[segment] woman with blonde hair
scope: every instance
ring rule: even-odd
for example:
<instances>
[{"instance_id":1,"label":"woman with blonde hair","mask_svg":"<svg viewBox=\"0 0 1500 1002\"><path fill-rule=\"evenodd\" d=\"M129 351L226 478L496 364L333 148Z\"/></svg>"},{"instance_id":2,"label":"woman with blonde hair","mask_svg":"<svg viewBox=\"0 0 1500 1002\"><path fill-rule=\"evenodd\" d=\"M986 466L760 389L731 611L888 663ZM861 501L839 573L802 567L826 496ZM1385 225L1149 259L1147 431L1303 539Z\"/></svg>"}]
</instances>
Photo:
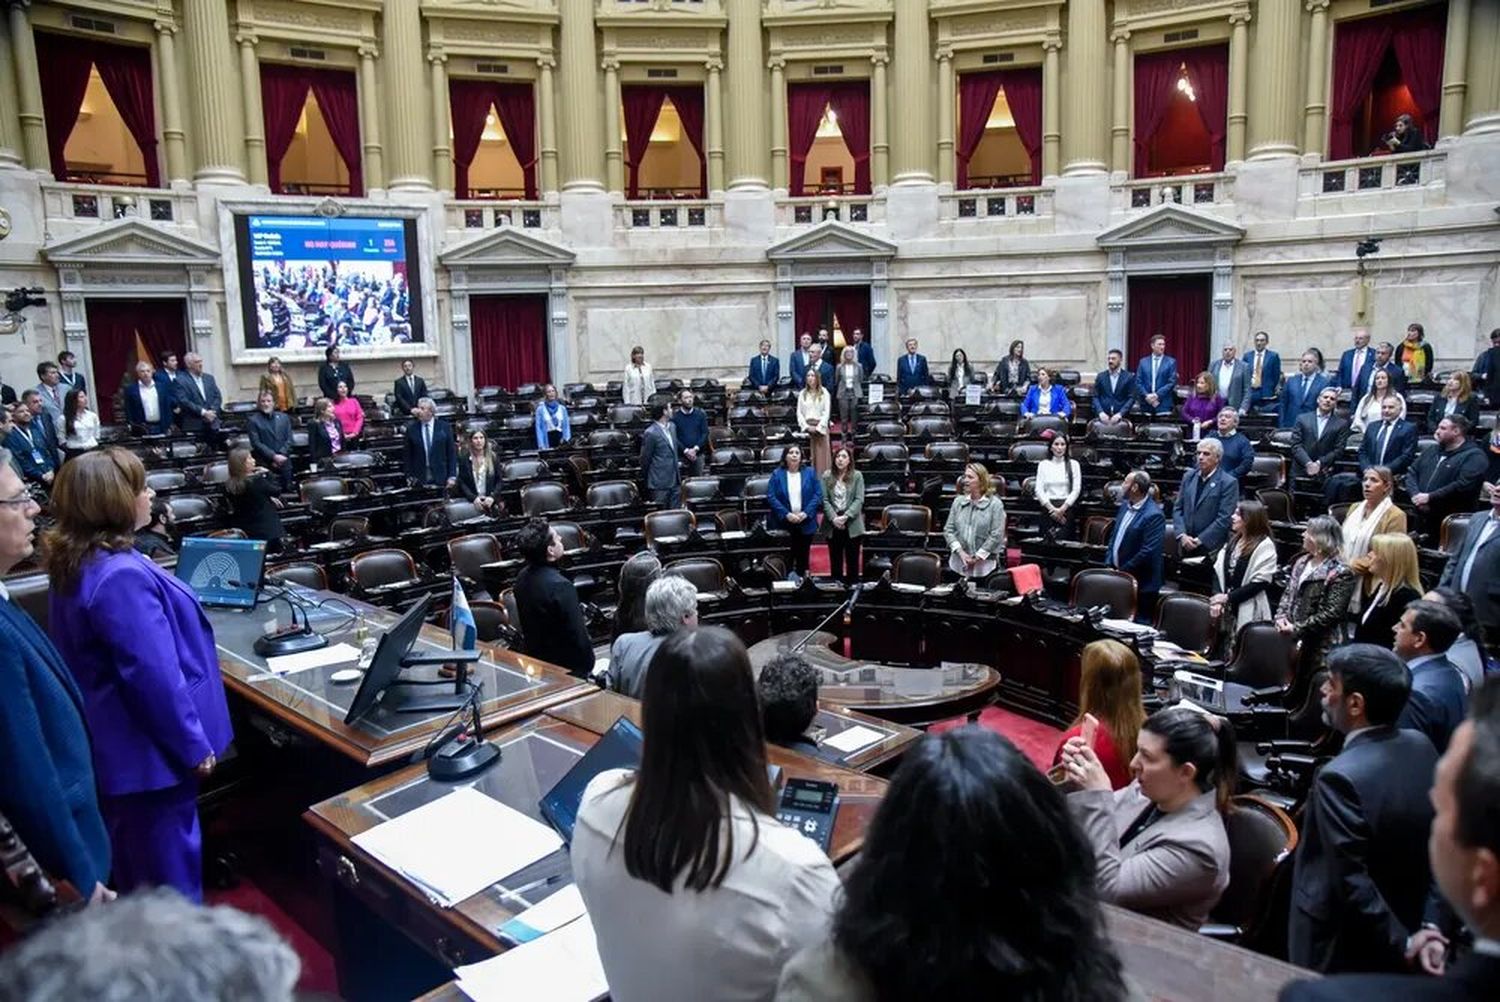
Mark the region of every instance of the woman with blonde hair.
<instances>
[{"instance_id":1,"label":"woman with blonde hair","mask_svg":"<svg viewBox=\"0 0 1500 1002\"><path fill-rule=\"evenodd\" d=\"M281 506L276 483L267 477L259 476L255 457L248 448L238 447L230 451L228 458L229 477L225 485L225 492L230 510L231 524L245 532L248 538L267 541L272 552L279 550L285 531L277 511Z\"/></svg>"},{"instance_id":2,"label":"woman with blonde hair","mask_svg":"<svg viewBox=\"0 0 1500 1002\"><path fill-rule=\"evenodd\" d=\"M1054 768L1061 763L1063 746L1073 737L1080 736L1092 747L1116 791L1131 783L1130 761L1135 757L1138 733L1146 717L1142 699L1143 688L1139 660L1129 648L1116 640L1100 640L1089 644L1082 650L1079 701L1079 712L1069 729L1063 733L1053 760Z\"/></svg>"},{"instance_id":3,"label":"woman with blonde hair","mask_svg":"<svg viewBox=\"0 0 1500 1002\"><path fill-rule=\"evenodd\" d=\"M944 536L951 552L950 567L959 576L973 580L986 578L997 569L1004 549L1006 512L1003 504L996 495L987 470L982 464L969 463L959 479L960 494L954 501L944 527Z\"/></svg>"},{"instance_id":4,"label":"woman with blonde hair","mask_svg":"<svg viewBox=\"0 0 1500 1002\"><path fill-rule=\"evenodd\" d=\"M831 394L823 387L821 377L816 368L810 368L804 378L804 388L797 396L797 420L799 429L808 433L810 466L819 477L831 467L831 452L829 436L829 427L831 412Z\"/></svg>"},{"instance_id":5,"label":"woman with blonde hair","mask_svg":"<svg viewBox=\"0 0 1500 1002\"><path fill-rule=\"evenodd\" d=\"M1417 549L1409 535L1383 532L1372 537L1368 559L1369 572L1368 579L1374 587L1355 622L1352 641L1390 647L1393 640L1393 629L1408 604L1421 598L1422 594Z\"/></svg>"},{"instance_id":6,"label":"woman with blonde hair","mask_svg":"<svg viewBox=\"0 0 1500 1002\"><path fill-rule=\"evenodd\" d=\"M1429 435L1435 434L1438 426L1444 418L1455 415L1465 418L1471 429L1477 425L1480 414L1479 400L1473 392L1471 375L1467 372L1454 370L1447 378L1440 394L1429 406L1426 421L1426 430Z\"/></svg>"},{"instance_id":7,"label":"woman with blonde hair","mask_svg":"<svg viewBox=\"0 0 1500 1002\"><path fill-rule=\"evenodd\" d=\"M1369 552L1371 541L1376 535L1386 533L1404 534L1407 530L1407 517L1404 510L1396 506L1392 498L1395 485L1392 471L1383 465L1368 468L1362 478L1363 500L1350 506L1341 528L1342 536L1341 559L1362 583L1355 591L1350 612L1357 612L1363 599L1375 586L1369 578L1370 570Z\"/></svg>"},{"instance_id":8,"label":"woman with blonde hair","mask_svg":"<svg viewBox=\"0 0 1500 1002\"><path fill-rule=\"evenodd\" d=\"M1215 561L1214 568L1218 590L1210 599L1210 613L1219 623L1226 641L1232 643L1240 627L1248 623L1270 621L1272 617L1267 592L1278 566L1278 559L1265 506L1257 501L1241 501L1235 507L1231 520L1231 540L1220 551Z\"/></svg>"}]
</instances>

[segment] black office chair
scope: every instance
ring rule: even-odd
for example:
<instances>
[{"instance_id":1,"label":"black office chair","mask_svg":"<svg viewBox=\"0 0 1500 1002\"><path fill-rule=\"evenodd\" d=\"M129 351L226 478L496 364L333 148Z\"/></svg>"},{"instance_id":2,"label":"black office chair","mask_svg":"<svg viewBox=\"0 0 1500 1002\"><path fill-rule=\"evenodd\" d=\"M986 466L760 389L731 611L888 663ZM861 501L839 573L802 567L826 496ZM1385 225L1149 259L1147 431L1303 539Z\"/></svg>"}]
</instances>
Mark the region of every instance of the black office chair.
<instances>
[{"instance_id":1,"label":"black office chair","mask_svg":"<svg viewBox=\"0 0 1500 1002\"><path fill-rule=\"evenodd\" d=\"M1114 619L1131 620L1135 617L1138 600L1138 586L1135 577L1127 572L1106 568L1087 568L1074 575L1072 582L1070 604L1077 608L1087 608L1106 604L1110 610L1109 616Z\"/></svg>"},{"instance_id":2,"label":"black office chair","mask_svg":"<svg viewBox=\"0 0 1500 1002\"><path fill-rule=\"evenodd\" d=\"M696 517L693 512L687 509L671 509L649 513L645 516L643 531L645 539L648 545L663 537L687 537L696 527Z\"/></svg>"},{"instance_id":3,"label":"black office chair","mask_svg":"<svg viewBox=\"0 0 1500 1002\"><path fill-rule=\"evenodd\" d=\"M891 562L891 582L901 584L912 584L927 588L935 587L941 582L942 572L942 563L938 556L928 551L919 550L904 552L896 555Z\"/></svg>"}]
</instances>

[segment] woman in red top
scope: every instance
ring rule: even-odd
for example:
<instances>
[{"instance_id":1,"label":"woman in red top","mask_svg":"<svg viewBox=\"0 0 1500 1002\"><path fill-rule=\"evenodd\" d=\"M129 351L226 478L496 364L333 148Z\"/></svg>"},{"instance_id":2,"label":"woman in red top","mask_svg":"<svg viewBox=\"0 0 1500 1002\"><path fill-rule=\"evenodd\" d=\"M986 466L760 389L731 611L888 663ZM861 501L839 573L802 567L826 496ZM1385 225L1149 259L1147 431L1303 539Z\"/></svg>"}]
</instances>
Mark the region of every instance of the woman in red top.
<instances>
[{"instance_id":1,"label":"woman in red top","mask_svg":"<svg viewBox=\"0 0 1500 1002\"><path fill-rule=\"evenodd\" d=\"M1087 645L1082 651L1079 714L1072 726L1062 735L1054 759L1054 766L1059 763L1063 744L1074 735L1092 735L1092 747L1117 791L1132 782L1129 765L1135 754L1137 736L1146 716L1142 701L1142 682L1139 661L1129 648L1115 640L1100 640Z\"/></svg>"}]
</instances>

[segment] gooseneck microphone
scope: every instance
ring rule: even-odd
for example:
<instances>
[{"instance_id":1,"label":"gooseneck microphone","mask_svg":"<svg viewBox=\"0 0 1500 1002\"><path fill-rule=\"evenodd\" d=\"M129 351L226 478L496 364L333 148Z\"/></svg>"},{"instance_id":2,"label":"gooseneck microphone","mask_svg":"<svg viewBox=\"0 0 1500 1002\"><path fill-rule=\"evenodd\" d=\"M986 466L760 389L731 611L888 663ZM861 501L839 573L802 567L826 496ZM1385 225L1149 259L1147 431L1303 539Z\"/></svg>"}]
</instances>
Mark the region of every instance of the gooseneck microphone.
<instances>
[{"instance_id":1,"label":"gooseneck microphone","mask_svg":"<svg viewBox=\"0 0 1500 1002\"><path fill-rule=\"evenodd\" d=\"M259 586L259 591L269 595L272 601L280 600L286 603L291 612L291 622L286 626L262 635L253 644L254 653L262 657L282 656L320 649L328 646L328 639L312 629L305 609L302 610L302 622L298 622L298 604L293 601L285 587L274 584L268 579ZM231 580L230 585L236 587L256 587L252 584Z\"/></svg>"}]
</instances>

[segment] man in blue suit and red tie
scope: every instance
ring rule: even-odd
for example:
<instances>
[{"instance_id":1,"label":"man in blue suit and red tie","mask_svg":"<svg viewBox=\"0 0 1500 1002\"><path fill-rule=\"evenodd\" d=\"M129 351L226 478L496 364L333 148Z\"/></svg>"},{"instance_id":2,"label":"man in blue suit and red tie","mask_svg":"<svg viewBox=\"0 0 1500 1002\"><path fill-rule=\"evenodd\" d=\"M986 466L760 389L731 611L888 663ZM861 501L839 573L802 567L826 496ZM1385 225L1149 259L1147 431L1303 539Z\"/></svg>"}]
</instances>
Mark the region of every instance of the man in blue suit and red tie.
<instances>
[{"instance_id":1,"label":"man in blue suit and red tie","mask_svg":"<svg viewBox=\"0 0 1500 1002\"><path fill-rule=\"evenodd\" d=\"M1160 507L1150 496L1151 483L1149 475L1137 469L1124 477L1122 499L1116 514L1106 556L1107 566L1132 574L1136 578L1138 591L1137 620L1150 623L1163 581L1165 524L1165 517Z\"/></svg>"},{"instance_id":2,"label":"man in blue suit and red tie","mask_svg":"<svg viewBox=\"0 0 1500 1002\"><path fill-rule=\"evenodd\" d=\"M1165 354L1166 339L1161 333L1150 338L1150 354L1139 362L1136 373L1136 383L1140 410L1149 415L1169 415L1173 411L1177 381L1177 366L1174 358Z\"/></svg>"},{"instance_id":3,"label":"man in blue suit and red tie","mask_svg":"<svg viewBox=\"0 0 1500 1002\"><path fill-rule=\"evenodd\" d=\"M1324 388L1330 385L1328 378L1321 370L1321 355L1310 348L1301 355L1299 374L1287 379L1283 388L1280 401L1278 426L1285 429L1295 427L1298 418L1303 414L1315 412L1318 396Z\"/></svg>"},{"instance_id":4,"label":"man in blue suit and red tie","mask_svg":"<svg viewBox=\"0 0 1500 1002\"><path fill-rule=\"evenodd\" d=\"M766 393L777 384L780 373L780 361L770 352L771 342L763 339L760 343L759 353L750 360L748 378L753 388L759 392Z\"/></svg>"},{"instance_id":5,"label":"man in blue suit and red tie","mask_svg":"<svg viewBox=\"0 0 1500 1002\"><path fill-rule=\"evenodd\" d=\"M918 343L915 338L908 338L905 343L906 353L900 359L897 366L898 391L900 396L905 396L916 387L931 384L926 356L917 353Z\"/></svg>"}]
</instances>

